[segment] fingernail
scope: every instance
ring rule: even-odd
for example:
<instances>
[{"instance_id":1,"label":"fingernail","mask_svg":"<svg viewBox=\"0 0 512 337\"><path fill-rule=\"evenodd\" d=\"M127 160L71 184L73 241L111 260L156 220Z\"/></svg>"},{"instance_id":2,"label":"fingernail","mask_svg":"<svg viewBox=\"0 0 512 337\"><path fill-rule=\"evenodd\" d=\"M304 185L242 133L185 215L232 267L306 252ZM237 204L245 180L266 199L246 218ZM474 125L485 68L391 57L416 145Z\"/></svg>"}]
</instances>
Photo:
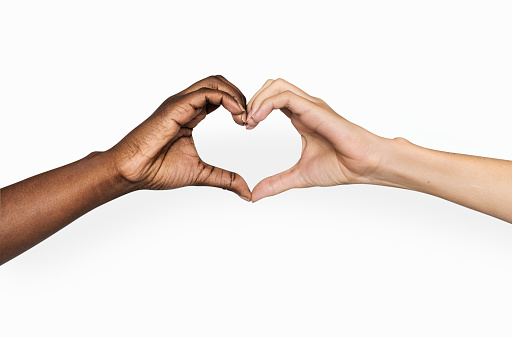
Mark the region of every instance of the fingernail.
<instances>
[{"instance_id":1,"label":"fingernail","mask_svg":"<svg viewBox=\"0 0 512 337\"><path fill-rule=\"evenodd\" d=\"M241 111L242 111L241 118L242 121L245 126L247 123L247 115L246 111L241 104L237 102Z\"/></svg>"},{"instance_id":2,"label":"fingernail","mask_svg":"<svg viewBox=\"0 0 512 337\"><path fill-rule=\"evenodd\" d=\"M257 122L255 120L254 122L254 118L258 113L259 111L257 110L251 115L250 120L255 123Z\"/></svg>"},{"instance_id":3,"label":"fingernail","mask_svg":"<svg viewBox=\"0 0 512 337\"><path fill-rule=\"evenodd\" d=\"M239 197L248 202L252 201L251 200L250 198L240 195L239 196Z\"/></svg>"},{"instance_id":4,"label":"fingernail","mask_svg":"<svg viewBox=\"0 0 512 337\"><path fill-rule=\"evenodd\" d=\"M237 102L241 111L244 112L246 111L244 107L238 102Z\"/></svg>"}]
</instances>

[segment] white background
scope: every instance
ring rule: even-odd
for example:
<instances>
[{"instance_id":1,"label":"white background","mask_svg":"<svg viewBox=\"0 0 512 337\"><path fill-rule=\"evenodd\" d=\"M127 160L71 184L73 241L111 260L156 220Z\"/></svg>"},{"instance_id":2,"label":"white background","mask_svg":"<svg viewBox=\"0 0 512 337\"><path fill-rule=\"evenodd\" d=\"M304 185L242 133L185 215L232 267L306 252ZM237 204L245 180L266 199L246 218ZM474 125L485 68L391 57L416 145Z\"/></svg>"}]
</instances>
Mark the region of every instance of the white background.
<instances>
[{"instance_id":1,"label":"white background","mask_svg":"<svg viewBox=\"0 0 512 337\"><path fill-rule=\"evenodd\" d=\"M191 187L170 191L132 193L94 210L34 248L0 267L0 336L167 336L510 336L512 332L512 227L507 223L434 197L409 191L373 186L341 186L290 191L254 204L244 202L235 195L219 189ZM512 9L509 1L316 1L309 3L297 1L225 1L133 2L3 1L0 7L0 187L84 157L92 151L108 149L150 114L164 99L207 75L223 74L249 97L269 78L281 77L323 99L344 117L383 137L403 137L419 145L442 150L511 159L510 115L512 111ZM252 132L236 125L226 111L220 108L199 125L194 133L199 153L206 162L241 173L251 188L264 177L286 169L299 159L300 139L285 116L277 111Z\"/></svg>"}]
</instances>

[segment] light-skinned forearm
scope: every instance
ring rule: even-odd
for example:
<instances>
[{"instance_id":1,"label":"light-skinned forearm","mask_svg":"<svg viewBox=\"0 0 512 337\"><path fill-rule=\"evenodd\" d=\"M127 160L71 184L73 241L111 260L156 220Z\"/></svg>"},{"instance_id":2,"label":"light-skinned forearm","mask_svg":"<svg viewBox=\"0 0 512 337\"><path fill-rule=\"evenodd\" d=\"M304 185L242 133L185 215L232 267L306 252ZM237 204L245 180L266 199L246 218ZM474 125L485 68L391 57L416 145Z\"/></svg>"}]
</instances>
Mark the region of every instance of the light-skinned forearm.
<instances>
[{"instance_id":1,"label":"light-skinned forearm","mask_svg":"<svg viewBox=\"0 0 512 337\"><path fill-rule=\"evenodd\" d=\"M117 174L107 152L95 152L82 159L70 164L35 176L1 189L0 199L0 264L4 263L50 236L87 212L105 203L131 191L134 187Z\"/></svg>"},{"instance_id":2,"label":"light-skinned forearm","mask_svg":"<svg viewBox=\"0 0 512 337\"><path fill-rule=\"evenodd\" d=\"M512 162L510 161L437 151L421 147L401 138L391 140L385 139L382 148L383 155L377 170L373 176L373 183L381 185L403 188L430 194L512 223Z\"/></svg>"}]
</instances>

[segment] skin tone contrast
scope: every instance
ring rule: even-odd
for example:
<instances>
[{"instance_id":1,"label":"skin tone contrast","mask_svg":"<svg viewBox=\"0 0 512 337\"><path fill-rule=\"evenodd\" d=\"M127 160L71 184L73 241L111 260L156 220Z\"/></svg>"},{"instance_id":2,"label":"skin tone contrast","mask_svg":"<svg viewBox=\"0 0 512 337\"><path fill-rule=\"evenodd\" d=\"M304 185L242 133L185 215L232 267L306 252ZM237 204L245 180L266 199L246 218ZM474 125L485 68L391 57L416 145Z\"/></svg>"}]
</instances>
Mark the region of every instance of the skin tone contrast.
<instances>
[{"instance_id":1,"label":"skin tone contrast","mask_svg":"<svg viewBox=\"0 0 512 337\"><path fill-rule=\"evenodd\" d=\"M6 262L42 241L92 209L123 195L138 190L164 190L194 185L218 187L232 191L245 200L255 202L294 188L351 184L370 184L402 188L430 194L512 223L512 213L509 206L512 202L512 162L508 161L436 151L415 145L402 138L389 139L378 136L346 120L320 99L309 95L295 86L281 79L267 81L248 103L239 89L222 76L212 76L198 82L164 101L154 113L112 148L104 152L94 152L81 160L0 189L0 265ZM206 164L199 158L192 136L193 129L209 114L221 106L230 112L235 122L251 131L274 110L281 110L290 120L302 139L302 154L297 164L283 172L264 179L255 186L252 193L241 175Z\"/></svg>"}]
</instances>

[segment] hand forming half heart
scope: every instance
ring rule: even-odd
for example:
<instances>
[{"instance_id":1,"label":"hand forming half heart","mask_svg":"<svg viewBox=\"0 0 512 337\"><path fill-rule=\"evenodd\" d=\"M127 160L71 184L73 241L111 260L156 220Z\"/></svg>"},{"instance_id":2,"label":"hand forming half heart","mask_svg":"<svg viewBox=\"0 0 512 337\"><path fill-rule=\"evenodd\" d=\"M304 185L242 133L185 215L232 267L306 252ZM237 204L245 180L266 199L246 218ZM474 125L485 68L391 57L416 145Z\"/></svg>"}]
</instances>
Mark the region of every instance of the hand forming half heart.
<instances>
[{"instance_id":1,"label":"hand forming half heart","mask_svg":"<svg viewBox=\"0 0 512 337\"><path fill-rule=\"evenodd\" d=\"M321 99L313 97L282 79L267 81L248 103L239 89L221 75L209 77L198 82L181 92L168 98L150 117L131 132L109 151L114 159L115 166L121 176L134 185L134 189L172 189L192 185L214 186L233 191L245 200L254 202L290 189L317 186L328 186L352 183L369 183L380 161L376 145L381 138L342 118ZM206 164L199 158L192 136L192 130L211 112L221 105L228 110L237 124L253 129L275 109L280 109L287 116L302 137L302 154L298 163L288 170L264 179L255 186L252 194L244 179L240 175Z\"/></svg>"}]
</instances>

